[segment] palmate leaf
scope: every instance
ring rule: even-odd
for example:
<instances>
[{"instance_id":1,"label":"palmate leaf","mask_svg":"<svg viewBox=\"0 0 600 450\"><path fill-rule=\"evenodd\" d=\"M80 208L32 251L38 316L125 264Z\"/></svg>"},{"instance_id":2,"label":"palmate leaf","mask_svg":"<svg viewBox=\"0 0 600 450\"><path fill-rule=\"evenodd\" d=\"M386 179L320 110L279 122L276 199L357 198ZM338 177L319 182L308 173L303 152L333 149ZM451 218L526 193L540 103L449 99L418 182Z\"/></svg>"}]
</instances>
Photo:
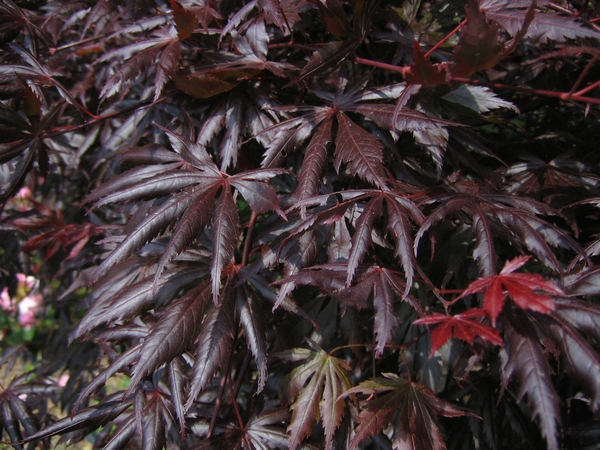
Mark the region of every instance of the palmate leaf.
<instances>
[{"instance_id":1,"label":"palmate leaf","mask_svg":"<svg viewBox=\"0 0 600 450\"><path fill-rule=\"evenodd\" d=\"M346 287L350 286L357 268L371 247L373 231L377 229L375 222L381 216L385 216L387 223L386 229L394 242L395 246L395 254L404 269L406 279L404 291L401 295L404 297L410 292L416 264L412 249L413 245L411 220L421 225L424 220L424 216L413 202L407 197L391 191L367 190L349 190L338 194L345 200L339 204L332 196L327 195L310 198L296 204L293 208L302 210L312 203L320 205L333 200L331 206L315 211L301 224L298 230L312 229L333 222L343 227L347 226L343 220L344 215L350 206L367 198L371 198L360 212L360 216L355 221L354 226L355 230L351 239L328 244L328 250L333 243L334 248L350 246L349 251L344 258L347 264ZM341 237L334 234L332 238L337 239ZM388 244L377 241L381 246Z\"/></svg>"},{"instance_id":2,"label":"palmate leaf","mask_svg":"<svg viewBox=\"0 0 600 450\"><path fill-rule=\"evenodd\" d=\"M539 337L534 323L521 314L513 314L503 319L505 340L506 357L502 370L504 387L507 386L512 376L516 373L520 385L518 395L520 401L527 394L527 401L532 410L532 417L539 419L542 434L546 440L549 450L558 450L559 446L557 438L557 425L560 421L559 405L560 401L552 383L552 370L548 362L544 351L541 346Z\"/></svg>"},{"instance_id":3,"label":"palmate leaf","mask_svg":"<svg viewBox=\"0 0 600 450\"><path fill-rule=\"evenodd\" d=\"M477 337L496 345L503 345L503 342L497 330L496 330L476 320L486 317L486 311L477 308L473 308L462 313L451 316L437 313L433 313L414 321L413 324L430 325L438 325L432 333L431 338L432 345L429 357L431 357L452 337L460 339L472 344Z\"/></svg>"},{"instance_id":4,"label":"palmate leaf","mask_svg":"<svg viewBox=\"0 0 600 450\"><path fill-rule=\"evenodd\" d=\"M394 448L417 450L442 450L446 447L435 420L439 414L448 417L457 417L471 414L460 410L440 399L427 387L401 378L394 374L384 374L385 378L374 378L363 382L345 392L344 396L358 393L369 394L369 401L362 409L358 419L358 426L348 448L353 449L366 439L381 432L388 424L394 420ZM374 399L374 394L386 393ZM401 413L396 414L399 408Z\"/></svg>"},{"instance_id":5,"label":"palmate leaf","mask_svg":"<svg viewBox=\"0 0 600 450\"><path fill-rule=\"evenodd\" d=\"M505 290L509 296L519 308L532 310L544 314L550 314L555 308L552 297L544 294L549 294L557 296L565 296L561 288L537 274L513 273L528 261L531 257L518 257L507 262L499 275L478 279L471 283L461 296L465 296L475 293L485 291L483 301L485 310L491 319L494 326L504 307L505 297Z\"/></svg>"},{"instance_id":6,"label":"palmate leaf","mask_svg":"<svg viewBox=\"0 0 600 450\"><path fill-rule=\"evenodd\" d=\"M285 403L291 403L292 418L287 430L290 435L289 449L295 449L306 436L310 435L313 422L317 419L321 421L326 437L325 448L331 449L334 434L341 421L345 408L344 403L340 398L344 392L350 389L351 383L347 372L349 368L348 364L342 360L329 355L314 343L309 341L314 350L296 349L278 353L278 357L287 360L296 361L307 360L307 362L293 370L282 382L280 391Z\"/></svg>"},{"instance_id":7,"label":"palmate leaf","mask_svg":"<svg viewBox=\"0 0 600 450\"><path fill-rule=\"evenodd\" d=\"M398 323L394 308L395 302L394 290L402 286L403 282L394 274L389 270L376 267L372 267L361 277L356 286L342 290L337 295L340 299L359 308L366 306L367 302L373 291L373 303L375 311L373 329L376 343L375 352L376 357L380 357L386 345L393 336L393 333Z\"/></svg>"},{"instance_id":8,"label":"palmate leaf","mask_svg":"<svg viewBox=\"0 0 600 450\"><path fill-rule=\"evenodd\" d=\"M51 395L56 392L58 387L50 380L43 377L34 378L34 374L30 372L16 377L3 387L0 393L0 437L5 431L14 448L22 449L23 431L26 437L34 435L39 433L40 425L38 418L34 412L37 407L45 407Z\"/></svg>"},{"instance_id":9,"label":"palmate leaf","mask_svg":"<svg viewBox=\"0 0 600 450\"><path fill-rule=\"evenodd\" d=\"M484 185L470 181L462 181L445 186L442 193L433 191L422 200L420 204L441 203L438 207L431 212L420 228L415 238L415 251L425 233L442 221L452 215L465 213L472 217L475 239L474 255L482 273L494 273L497 255L492 240L498 233L498 227L505 232L500 234L519 247L525 246L545 265L558 272L563 271L550 247L569 248L581 254L583 251L577 242L565 231L538 217L539 215L560 216L559 212L545 204L527 197L506 194L497 190L490 184Z\"/></svg>"},{"instance_id":10,"label":"palmate leaf","mask_svg":"<svg viewBox=\"0 0 600 450\"><path fill-rule=\"evenodd\" d=\"M277 425L288 420L289 420L289 412L287 408L281 408L276 410L264 411L254 417L251 417L246 425L245 432L254 448L289 448L289 437L285 430Z\"/></svg>"},{"instance_id":11,"label":"palmate leaf","mask_svg":"<svg viewBox=\"0 0 600 450\"><path fill-rule=\"evenodd\" d=\"M142 448L145 450L160 450L164 447L165 439L166 419L172 414L169 407L166 405L162 395L158 390L150 393L150 397L141 412L142 438Z\"/></svg>"},{"instance_id":12,"label":"palmate leaf","mask_svg":"<svg viewBox=\"0 0 600 450\"><path fill-rule=\"evenodd\" d=\"M586 164L572 159L571 155L563 154L547 162L534 156L529 156L524 161L516 163L506 170L507 177L505 190L509 192L534 196L556 207L562 207L567 204L573 204L577 199L585 197L600 187L600 179L593 173L593 169Z\"/></svg>"},{"instance_id":13,"label":"palmate leaf","mask_svg":"<svg viewBox=\"0 0 600 450\"><path fill-rule=\"evenodd\" d=\"M168 244L157 265L153 290L157 290L162 271L174 258L191 245L194 241L212 222L214 240L211 270L214 296L218 295L221 271L232 259L239 232L239 219L230 186L235 187L247 201L253 211L261 214L273 210L283 216L275 189L267 184L271 177L289 172L282 169L261 169L244 172L228 177L218 171L205 149L200 145L176 133L165 130L179 158L172 158L183 163L151 164L142 168L132 169L95 190L86 198L87 202L95 201L95 207L109 203L167 196L165 201L150 209L147 215L134 225L125 238L98 268L92 280L96 280L113 266L137 251L168 228L172 230ZM152 156L152 149L147 152L141 151L134 159L141 163ZM187 164L188 170L180 170L180 164ZM158 161L169 160L164 154Z\"/></svg>"}]
</instances>

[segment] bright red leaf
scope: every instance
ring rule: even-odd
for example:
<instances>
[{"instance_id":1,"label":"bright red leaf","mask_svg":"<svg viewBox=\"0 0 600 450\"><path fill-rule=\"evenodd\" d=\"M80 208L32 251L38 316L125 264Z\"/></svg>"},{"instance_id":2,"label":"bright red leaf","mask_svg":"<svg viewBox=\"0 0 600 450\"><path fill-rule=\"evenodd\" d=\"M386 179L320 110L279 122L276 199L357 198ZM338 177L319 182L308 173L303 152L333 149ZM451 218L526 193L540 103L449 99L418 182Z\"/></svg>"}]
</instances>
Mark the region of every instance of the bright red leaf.
<instances>
[{"instance_id":1,"label":"bright red leaf","mask_svg":"<svg viewBox=\"0 0 600 450\"><path fill-rule=\"evenodd\" d=\"M431 325L435 325L439 324L431 334L432 346L430 356L434 355L436 351L440 348L452 337L460 339L472 344L477 336L496 345L503 345L503 342L497 330L476 320L486 316L486 312L481 309L469 309L463 313L452 316L436 313L424 317L415 321L414 324Z\"/></svg>"},{"instance_id":2,"label":"bright red leaf","mask_svg":"<svg viewBox=\"0 0 600 450\"><path fill-rule=\"evenodd\" d=\"M530 256L521 256L507 262L499 275L479 279L470 284L461 296L464 296L485 291L484 298L484 309L490 317L494 326L503 308L506 294L514 301L519 308L532 310L546 315L555 309L555 305L551 297L542 293L561 296L565 295L561 289L553 283L536 274L512 273L527 262Z\"/></svg>"}]
</instances>

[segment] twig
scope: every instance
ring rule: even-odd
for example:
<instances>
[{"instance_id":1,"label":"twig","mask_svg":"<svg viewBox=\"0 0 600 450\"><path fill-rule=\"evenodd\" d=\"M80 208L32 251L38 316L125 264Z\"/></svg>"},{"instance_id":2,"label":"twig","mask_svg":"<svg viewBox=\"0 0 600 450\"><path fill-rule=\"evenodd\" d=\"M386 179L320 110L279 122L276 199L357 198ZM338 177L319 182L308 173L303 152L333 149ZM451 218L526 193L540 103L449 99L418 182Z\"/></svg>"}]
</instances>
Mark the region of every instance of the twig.
<instances>
[{"instance_id":1,"label":"twig","mask_svg":"<svg viewBox=\"0 0 600 450\"><path fill-rule=\"evenodd\" d=\"M427 58L436 50L442 45L452 36L457 32L466 24L468 19L464 19L460 24L442 39L427 52L424 56L424 58Z\"/></svg>"}]
</instances>

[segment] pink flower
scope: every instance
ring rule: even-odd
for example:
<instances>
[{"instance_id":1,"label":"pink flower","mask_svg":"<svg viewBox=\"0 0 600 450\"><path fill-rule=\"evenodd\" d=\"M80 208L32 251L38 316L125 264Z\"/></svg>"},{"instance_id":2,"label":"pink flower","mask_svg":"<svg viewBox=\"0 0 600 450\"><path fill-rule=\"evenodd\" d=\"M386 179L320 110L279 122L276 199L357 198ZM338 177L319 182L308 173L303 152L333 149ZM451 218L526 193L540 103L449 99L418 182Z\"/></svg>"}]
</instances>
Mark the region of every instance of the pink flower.
<instances>
[{"instance_id":1,"label":"pink flower","mask_svg":"<svg viewBox=\"0 0 600 450\"><path fill-rule=\"evenodd\" d=\"M0 307L5 311L9 312L13 312L14 310L14 304L13 299L11 299L8 293L8 288L5 287L0 294Z\"/></svg>"},{"instance_id":2,"label":"pink flower","mask_svg":"<svg viewBox=\"0 0 600 450\"><path fill-rule=\"evenodd\" d=\"M0 295L0 306L3 310L8 312L12 315L17 313L19 322L24 328L29 328L36 323L35 317L39 312L40 306L43 301L43 297L41 293L37 291L38 281L34 276L29 276L19 273L16 276L18 284L14 297L9 296L8 288L4 288Z\"/></svg>"},{"instance_id":3,"label":"pink flower","mask_svg":"<svg viewBox=\"0 0 600 450\"><path fill-rule=\"evenodd\" d=\"M19 312L18 319L20 324L26 328L30 328L32 326L36 324L35 318L39 308L43 300L41 294L37 293L30 296L26 296L19 302L18 307Z\"/></svg>"}]
</instances>

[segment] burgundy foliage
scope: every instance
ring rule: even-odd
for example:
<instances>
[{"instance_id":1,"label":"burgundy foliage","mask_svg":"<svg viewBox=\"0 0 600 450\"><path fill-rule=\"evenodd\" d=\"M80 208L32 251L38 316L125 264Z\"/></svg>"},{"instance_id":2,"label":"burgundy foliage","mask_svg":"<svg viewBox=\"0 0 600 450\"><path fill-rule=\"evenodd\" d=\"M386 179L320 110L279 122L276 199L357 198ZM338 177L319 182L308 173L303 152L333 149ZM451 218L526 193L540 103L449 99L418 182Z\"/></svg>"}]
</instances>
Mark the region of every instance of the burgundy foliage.
<instances>
[{"instance_id":1,"label":"burgundy foliage","mask_svg":"<svg viewBox=\"0 0 600 450\"><path fill-rule=\"evenodd\" d=\"M335 0L147 0L107 1L0 0L0 264L2 364L12 378L0 384L0 441L20 450L88 440L94 448L282 449L595 449L600 439L600 226L599 88L600 10L593 2L532 0L403 1ZM19 292L16 274L36 276L35 292L44 298L35 323L20 334L11 318Z\"/></svg>"}]
</instances>

